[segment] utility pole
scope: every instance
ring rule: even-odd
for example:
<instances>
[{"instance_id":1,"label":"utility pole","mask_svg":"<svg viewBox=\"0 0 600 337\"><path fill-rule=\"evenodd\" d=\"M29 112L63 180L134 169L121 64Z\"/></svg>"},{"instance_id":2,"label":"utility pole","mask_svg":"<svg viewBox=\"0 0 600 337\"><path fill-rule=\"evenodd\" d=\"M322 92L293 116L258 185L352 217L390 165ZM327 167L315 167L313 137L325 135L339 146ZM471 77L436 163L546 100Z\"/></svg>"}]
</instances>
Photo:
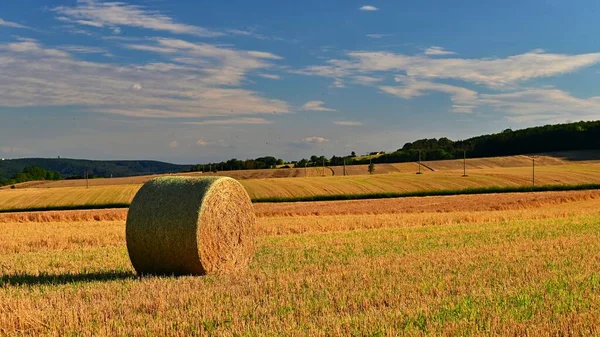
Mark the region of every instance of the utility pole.
<instances>
[{"instance_id":1,"label":"utility pole","mask_svg":"<svg viewBox=\"0 0 600 337\"><path fill-rule=\"evenodd\" d=\"M463 162L463 168L464 174L463 172L463 177L466 177L467 176L466 171L466 151L467 150L463 149L463 155L464 153Z\"/></svg>"},{"instance_id":2,"label":"utility pole","mask_svg":"<svg viewBox=\"0 0 600 337\"><path fill-rule=\"evenodd\" d=\"M307 177L307 162L305 162L305 177Z\"/></svg>"},{"instance_id":3,"label":"utility pole","mask_svg":"<svg viewBox=\"0 0 600 337\"><path fill-rule=\"evenodd\" d=\"M344 156L344 158L343 165L344 163L343 170L343 176L346 176L346 159Z\"/></svg>"},{"instance_id":4,"label":"utility pole","mask_svg":"<svg viewBox=\"0 0 600 337\"><path fill-rule=\"evenodd\" d=\"M422 174L421 169L421 150L419 150L418 167L419 165L418 169L418 173L416 174Z\"/></svg>"},{"instance_id":5,"label":"utility pole","mask_svg":"<svg viewBox=\"0 0 600 337\"><path fill-rule=\"evenodd\" d=\"M89 177L88 170L86 167L85 174L86 184L86 188L89 188Z\"/></svg>"},{"instance_id":6,"label":"utility pole","mask_svg":"<svg viewBox=\"0 0 600 337\"><path fill-rule=\"evenodd\" d=\"M325 156L323 156L323 161L322 165L323 167L323 171L322 173L324 178L325 174Z\"/></svg>"},{"instance_id":7,"label":"utility pole","mask_svg":"<svg viewBox=\"0 0 600 337\"><path fill-rule=\"evenodd\" d=\"M536 156L532 156L532 187L535 187L535 160Z\"/></svg>"}]
</instances>

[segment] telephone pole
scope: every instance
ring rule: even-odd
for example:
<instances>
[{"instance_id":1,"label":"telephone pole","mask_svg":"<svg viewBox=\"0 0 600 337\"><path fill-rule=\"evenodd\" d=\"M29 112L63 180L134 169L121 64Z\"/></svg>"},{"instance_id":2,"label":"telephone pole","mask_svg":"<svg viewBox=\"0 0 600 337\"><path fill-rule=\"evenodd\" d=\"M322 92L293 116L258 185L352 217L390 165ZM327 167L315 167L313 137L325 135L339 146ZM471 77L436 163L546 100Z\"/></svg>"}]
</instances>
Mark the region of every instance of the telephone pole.
<instances>
[{"instance_id":1,"label":"telephone pole","mask_svg":"<svg viewBox=\"0 0 600 337\"><path fill-rule=\"evenodd\" d=\"M324 178L325 174L325 156L323 156L323 161L322 165L323 167L323 171L322 173Z\"/></svg>"},{"instance_id":2,"label":"telephone pole","mask_svg":"<svg viewBox=\"0 0 600 337\"><path fill-rule=\"evenodd\" d=\"M343 175L346 176L346 159L344 156L344 160L343 164L344 162L343 169Z\"/></svg>"},{"instance_id":3,"label":"telephone pole","mask_svg":"<svg viewBox=\"0 0 600 337\"><path fill-rule=\"evenodd\" d=\"M535 160L537 156L533 155L532 157L531 155L532 161L532 187L535 187Z\"/></svg>"},{"instance_id":4,"label":"telephone pole","mask_svg":"<svg viewBox=\"0 0 600 337\"><path fill-rule=\"evenodd\" d=\"M417 174L422 174L421 169L421 150L419 150L418 166L418 170Z\"/></svg>"},{"instance_id":5,"label":"telephone pole","mask_svg":"<svg viewBox=\"0 0 600 337\"><path fill-rule=\"evenodd\" d=\"M463 177L466 177L467 176L466 171L466 150L463 149L463 168L464 174L463 172Z\"/></svg>"}]
</instances>

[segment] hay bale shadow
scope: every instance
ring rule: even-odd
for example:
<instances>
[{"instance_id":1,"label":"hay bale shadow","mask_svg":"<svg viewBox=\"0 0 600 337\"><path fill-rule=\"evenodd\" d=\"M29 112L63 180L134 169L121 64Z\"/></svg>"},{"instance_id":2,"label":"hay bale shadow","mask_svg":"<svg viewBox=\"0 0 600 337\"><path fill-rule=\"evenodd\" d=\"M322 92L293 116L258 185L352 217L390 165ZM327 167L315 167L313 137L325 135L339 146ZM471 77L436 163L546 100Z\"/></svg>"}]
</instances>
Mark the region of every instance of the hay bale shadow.
<instances>
[{"instance_id":1,"label":"hay bale shadow","mask_svg":"<svg viewBox=\"0 0 600 337\"><path fill-rule=\"evenodd\" d=\"M44 285L60 285L76 283L102 282L120 280L134 279L139 278L135 273L128 271L108 271L104 272L84 273L76 274L72 273L58 274L47 274L43 273L39 274L29 274L25 273L21 274L5 275L0 276L0 288L4 288L12 286L16 286L25 285L29 286Z\"/></svg>"}]
</instances>

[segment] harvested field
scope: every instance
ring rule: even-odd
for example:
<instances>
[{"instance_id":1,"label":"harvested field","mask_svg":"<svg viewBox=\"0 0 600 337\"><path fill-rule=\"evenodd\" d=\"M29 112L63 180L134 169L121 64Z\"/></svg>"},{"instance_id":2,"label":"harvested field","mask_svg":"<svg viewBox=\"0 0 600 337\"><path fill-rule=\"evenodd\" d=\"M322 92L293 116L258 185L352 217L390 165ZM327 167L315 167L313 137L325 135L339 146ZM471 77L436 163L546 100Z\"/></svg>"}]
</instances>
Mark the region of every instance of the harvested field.
<instances>
[{"instance_id":1,"label":"harvested field","mask_svg":"<svg viewBox=\"0 0 600 337\"><path fill-rule=\"evenodd\" d=\"M17 184L16 189L27 188L49 188L70 187L101 186L124 185L140 185L156 177L173 175L198 177L209 176L225 176L240 180L270 178L314 177L331 176L333 172L328 168L317 167L315 168L267 169L259 170L221 171L215 173L211 172L205 173L189 172L185 172L174 174L125 177L111 178L98 178L86 180L82 179L78 179L54 181L35 181ZM0 189L10 189L10 186L5 186Z\"/></svg>"},{"instance_id":2,"label":"harvested field","mask_svg":"<svg viewBox=\"0 0 600 337\"><path fill-rule=\"evenodd\" d=\"M352 194L449 190L470 188L493 187L529 186L531 182L531 169L527 167L516 168L483 169L471 170L467 178L453 171L429 172L421 175L411 174L396 174L332 177L260 179L242 180L242 184L252 198L279 197L296 197L320 195ZM75 205L129 203L141 185L107 185L105 186L53 188L34 188L7 190L0 190L0 209ZM536 169L536 185L579 184L600 183L600 164L542 166Z\"/></svg>"},{"instance_id":3,"label":"harvested field","mask_svg":"<svg viewBox=\"0 0 600 337\"><path fill-rule=\"evenodd\" d=\"M343 166L328 166L323 169L322 167L231 171L220 171L216 173L178 173L175 175L200 176L228 176L238 180L305 177L343 176ZM140 176L116 178L105 178L91 179L87 182L81 179L54 181L35 181L17 184L15 188L46 188L69 187L97 186L142 184L161 175L151 175L147 176ZM600 163L600 151L571 151L552 153L541 155L536 159L536 166L559 165L571 165ZM531 167L531 160L528 156L519 155L513 156L467 159L467 170L519 167ZM418 171L418 164L415 162L387 164L383 163L375 165L375 174L404 173L414 173ZM430 171L430 169L437 171L451 171L463 169L463 159L455 160L431 161L423 161L422 171ZM346 175L368 175L368 165L346 165ZM10 189L10 186L5 186L0 189Z\"/></svg>"},{"instance_id":4,"label":"harvested field","mask_svg":"<svg viewBox=\"0 0 600 337\"><path fill-rule=\"evenodd\" d=\"M294 197L318 195L353 194L447 190L486 187L528 186L531 182L531 168L527 167L512 168L488 169L471 170L468 177L462 177L462 173L450 172L426 172L422 175L410 174L396 174L335 177L326 178L262 179L241 181L252 198L281 197ZM579 184L600 182L600 164L583 164L581 165L568 165L544 166L536 168L536 185Z\"/></svg>"},{"instance_id":5,"label":"harvested field","mask_svg":"<svg viewBox=\"0 0 600 337\"><path fill-rule=\"evenodd\" d=\"M374 174L402 173L414 173L418 171L418 163L411 163L379 164L375 164L375 169ZM346 175L368 175L368 165L346 165ZM333 171L335 176L343 176L344 172L344 166L332 166L330 167Z\"/></svg>"},{"instance_id":6,"label":"harvested field","mask_svg":"<svg viewBox=\"0 0 600 337\"><path fill-rule=\"evenodd\" d=\"M293 204L259 205L257 253L249 271L237 274L202 277L135 277L127 256L124 221L68 221L76 212L69 212L58 222L3 222L0 233L0 334L13 335L160 335L383 335L557 335L566 331L574 335L596 335L600 333L600 292L600 199L597 192L553 192L480 197L479 202L471 196L393 199L365 204L365 200L338 203L329 208L321 203L304 203L299 206L323 209L324 215L316 216L306 210L290 210ZM419 203L429 199L429 211ZM493 211L495 201L504 207ZM91 211L109 216L111 211ZM336 212L339 205L344 214Z\"/></svg>"},{"instance_id":7,"label":"harvested field","mask_svg":"<svg viewBox=\"0 0 600 337\"><path fill-rule=\"evenodd\" d=\"M567 191L565 192L509 193L503 194L471 195L395 198L391 199L314 202L297 203L293 202L275 203L263 203L253 204L257 217L321 216L332 215L369 215L419 213L441 213L475 211L493 211L522 210L569 203L579 201L600 199L600 191ZM108 221L125 220L127 216L127 209L103 209L101 210L84 210L8 213L0 213L0 223L47 222L59 222Z\"/></svg>"}]
</instances>

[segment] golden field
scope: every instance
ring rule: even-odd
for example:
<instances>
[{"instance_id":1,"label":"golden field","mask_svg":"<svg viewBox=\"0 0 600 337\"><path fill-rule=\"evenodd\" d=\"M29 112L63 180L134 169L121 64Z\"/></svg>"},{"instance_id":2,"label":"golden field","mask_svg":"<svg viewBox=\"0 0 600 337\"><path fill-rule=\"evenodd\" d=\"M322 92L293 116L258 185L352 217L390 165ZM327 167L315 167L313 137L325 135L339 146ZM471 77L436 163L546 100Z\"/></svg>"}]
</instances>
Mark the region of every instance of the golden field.
<instances>
[{"instance_id":1,"label":"golden field","mask_svg":"<svg viewBox=\"0 0 600 337\"><path fill-rule=\"evenodd\" d=\"M600 333L600 191L580 191L468 196L456 196L307 203L255 204L258 220L257 252L249 271L237 274L202 277L136 277L129 262L125 245L124 210L0 214L0 335L40 336L132 335L215 336L247 335L336 336L515 335L522 336L573 335L590 336Z\"/></svg>"},{"instance_id":2,"label":"golden field","mask_svg":"<svg viewBox=\"0 0 600 337\"><path fill-rule=\"evenodd\" d=\"M195 172L187 173L179 173L176 175L193 176L228 176L238 180L284 178L344 176L344 166L327 166L325 167L302 168L225 171L202 173ZM95 186L118 185L140 185L151 179L162 175L149 175L127 177L91 179L87 182L82 179L51 181L34 181L17 184L16 188L43 188ZM532 163L530 157L522 155L514 156L466 159L467 170L531 167ZM569 161L559 156L539 156L536 160L537 166L560 165L574 165L600 163L598 160L588 160L600 157L600 151L571 151L562 155L574 157L581 156L586 160ZM407 173L416 173L420 167L415 161L406 163L376 164L374 174ZM423 161L422 172L437 171L463 171L463 160ZM368 175L368 165L347 165L346 170L346 175ZM4 186L0 189L10 189L10 186Z\"/></svg>"},{"instance_id":3,"label":"golden field","mask_svg":"<svg viewBox=\"0 0 600 337\"><path fill-rule=\"evenodd\" d=\"M531 186L531 167L498 167L495 168L470 169L467 177L462 177L462 171L449 170L429 171L421 175L410 173L399 173L364 175L257 179L240 180L252 198L279 197L297 197L319 195L375 193L388 192L406 192L487 187ZM0 209L114 203L129 203L142 184L120 184L108 184L111 179L103 179L100 185L65 187L35 187L0 190ZM600 163L584 163L580 164L536 166L536 185L600 183ZM54 186L68 186L71 181L50 182Z\"/></svg>"}]
</instances>

